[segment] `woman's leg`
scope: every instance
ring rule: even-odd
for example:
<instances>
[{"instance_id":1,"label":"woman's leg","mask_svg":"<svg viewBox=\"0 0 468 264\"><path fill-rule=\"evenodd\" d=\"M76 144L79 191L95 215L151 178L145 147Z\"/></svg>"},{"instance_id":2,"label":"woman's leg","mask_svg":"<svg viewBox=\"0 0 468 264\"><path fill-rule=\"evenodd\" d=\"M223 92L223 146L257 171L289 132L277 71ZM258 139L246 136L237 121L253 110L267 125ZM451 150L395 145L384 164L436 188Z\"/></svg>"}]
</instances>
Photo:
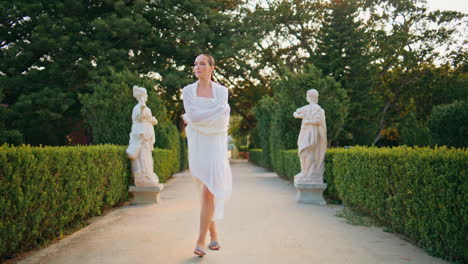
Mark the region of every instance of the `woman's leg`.
<instances>
[{"instance_id":1,"label":"woman's leg","mask_svg":"<svg viewBox=\"0 0 468 264\"><path fill-rule=\"evenodd\" d=\"M211 221L210 228L209 227L210 235L211 242L216 241L218 240L216 228L215 223L214 221Z\"/></svg>"},{"instance_id":2,"label":"woman's leg","mask_svg":"<svg viewBox=\"0 0 468 264\"><path fill-rule=\"evenodd\" d=\"M214 212L214 197L212 193L204 185L202 193L202 205L200 217L200 224L199 237L197 242L197 246L202 248L206 247L205 246L206 235L210 227L212 220Z\"/></svg>"}]
</instances>

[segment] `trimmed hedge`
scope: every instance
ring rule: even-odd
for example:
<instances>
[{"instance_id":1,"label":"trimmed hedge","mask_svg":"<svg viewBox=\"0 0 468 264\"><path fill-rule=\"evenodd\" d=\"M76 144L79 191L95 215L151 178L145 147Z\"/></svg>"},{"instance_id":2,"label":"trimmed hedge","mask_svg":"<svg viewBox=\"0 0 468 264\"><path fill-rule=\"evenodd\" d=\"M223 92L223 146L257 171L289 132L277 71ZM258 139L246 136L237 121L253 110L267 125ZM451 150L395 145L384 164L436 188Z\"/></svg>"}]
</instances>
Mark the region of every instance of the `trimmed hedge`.
<instances>
[{"instance_id":1,"label":"trimmed hedge","mask_svg":"<svg viewBox=\"0 0 468 264\"><path fill-rule=\"evenodd\" d=\"M269 159L269 155L265 153L262 149L250 149L249 152L249 161L250 161L256 164L265 168L270 169Z\"/></svg>"},{"instance_id":2,"label":"trimmed hedge","mask_svg":"<svg viewBox=\"0 0 468 264\"><path fill-rule=\"evenodd\" d=\"M0 261L13 257L19 252L35 248L84 224L86 219L99 214L104 210L129 199L128 187L134 183L131 174L130 163L125 154L126 146L106 145L63 147L36 147L26 146L12 147L5 145L0 147ZM174 160L177 155L173 155L171 150L155 149L153 152L155 171L161 182L165 182L173 173L179 170L179 163Z\"/></svg>"},{"instance_id":3,"label":"trimmed hedge","mask_svg":"<svg viewBox=\"0 0 468 264\"><path fill-rule=\"evenodd\" d=\"M286 150L280 152L278 156L279 160L277 162L278 166L278 170L275 172L279 174L277 175L283 176L292 182L294 180L294 176L301 171L299 158L297 154L297 150ZM324 181L328 184L327 188L324 193L324 196L327 201L331 203L339 203L340 201L335 185L334 180L333 168L334 160L334 156L336 152L344 151L344 149L338 148L333 148L327 150L325 158L325 168ZM250 149L250 161L263 167L270 169L266 163L268 160L268 154L266 154L260 149Z\"/></svg>"},{"instance_id":4,"label":"trimmed hedge","mask_svg":"<svg viewBox=\"0 0 468 264\"><path fill-rule=\"evenodd\" d=\"M401 147L391 148L377 148L355 147L348 150L335 153L333 172L335 179L335 184L343 203L355 210L373 217L379 222L397 232L403 234L433 255L446 258L452 261L468 263L468 239L466 231L468 227L468 212L466 207L468 195L468 176L467 172L468 154L467 149L450 149L443 147L434 149Z\"/></svg>"}]
</instances>

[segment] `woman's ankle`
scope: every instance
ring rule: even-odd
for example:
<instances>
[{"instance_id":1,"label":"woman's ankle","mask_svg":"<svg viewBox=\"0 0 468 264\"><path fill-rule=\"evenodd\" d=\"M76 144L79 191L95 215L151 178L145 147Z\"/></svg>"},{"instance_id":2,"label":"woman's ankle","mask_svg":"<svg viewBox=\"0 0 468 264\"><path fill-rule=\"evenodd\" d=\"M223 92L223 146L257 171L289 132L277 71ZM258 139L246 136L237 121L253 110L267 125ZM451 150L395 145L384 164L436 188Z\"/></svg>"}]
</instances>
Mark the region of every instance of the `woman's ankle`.
<instances>
[{"instance_id":1,"label":"woman's ankle","mask_svg":"<svg viewBox=\"0 0 468 264\"><path fill-rule=\"evenodd\" d=\"M218 237L216 233L214 234L210 234L210 237L211 241L217 241L218 239Z\"/></svg>"},{"instance_id":2,"label":"woman's ankle","mask_svg":"<svg viewBox=\"0 0 468 264\"><path fill-rule=\"evenodd\" d=\"M202 247L203 249L206 245L205 241L203 240L204 241L198 240L197 241L197 247Z\"/></svg>"}]
</instances>

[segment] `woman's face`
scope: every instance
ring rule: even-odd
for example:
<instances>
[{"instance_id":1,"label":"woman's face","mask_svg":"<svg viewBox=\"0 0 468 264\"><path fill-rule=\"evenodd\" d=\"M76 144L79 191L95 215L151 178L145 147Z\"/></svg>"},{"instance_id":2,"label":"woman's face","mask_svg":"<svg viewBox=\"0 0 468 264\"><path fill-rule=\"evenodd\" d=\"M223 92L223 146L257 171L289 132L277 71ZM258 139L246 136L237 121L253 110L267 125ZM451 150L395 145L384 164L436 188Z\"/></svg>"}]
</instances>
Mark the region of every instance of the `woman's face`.
<instances>
[{"instance_id":1,"label":"woman's face","mask_svg":"<svg viewBox=\"0 0 468 264\"><path fill-rule=\"evenodd\" d=\"M194 63L194 72L195 76L199 79L210 79L212 73L214 69L214 66L210 66L207 57L203 55L199 55L196 59Z\"/></svg>"}]
</instances>

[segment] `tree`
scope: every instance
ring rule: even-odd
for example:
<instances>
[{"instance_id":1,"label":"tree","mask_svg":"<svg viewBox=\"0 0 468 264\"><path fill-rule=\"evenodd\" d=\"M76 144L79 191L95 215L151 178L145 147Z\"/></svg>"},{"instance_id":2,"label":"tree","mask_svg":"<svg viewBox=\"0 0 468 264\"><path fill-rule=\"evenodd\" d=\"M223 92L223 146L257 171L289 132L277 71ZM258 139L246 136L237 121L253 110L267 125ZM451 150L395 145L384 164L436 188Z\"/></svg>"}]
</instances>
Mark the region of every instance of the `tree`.
<instances>
[{"instance_id":1,"label":"tree","mask_svg":"<svg viewBox=\"0 0 468 264\"><path fill-rule=\"evenodd\" d=\"M425 124L418 120L414 114L411 111L400 123L398 126L399 134L398 143L402 145L415 146L419 146L423 147L432 145L432 141L430 132L429 128Z\"/></svg>"},{"instance_id":2,"label":"tree","mask_svg":"<svg viewBox=\"0 0 468 264\"><path fill-rule=\"evenodd\" d=\"M374 145L380 140L385 129L391 127L402 118L401 114L410 111L411 101L414 96L412 87L421 77L422 70L425 65L433 63L437 60L448 61L450 52L444 54L436 49L441 46L447 46L448 50L455 50L458 44L456 40L457 30L461 25L464 15L458 12L446 11L437 11L429 12L425 5L425 1L402 0L392 1L374 0L366 1L368 5L370 16L366 23L366 27L370 29L369 33L372 39L371 48L373 63L377 69L375 90L381 97L383 102L379 116L379 128L373 140Z\"/></svg>"},{"instance_id":3,"label":"tree","mask_svg":"<svg viewBox=\"0 0 468 264\"><path fill-rule=\"evenodd\" d=\"M424 1L400 0L393 1L375 0L358 0L308 1L277 0L279 1L267 1L264 18L272 24L271 32L262 43L267 43L261 49L265 55L265 60L269 60L270 76L284 76L284 66L294 71L311 62L317 64L326 73L338 78L343 87L348 90L351 102L350 114L341 139L342 143L375 144L385 135L391 134L385 129L394 129L404 116L401 115L410 112L409 104L417 98L412 87L421 77L421 71L425 66L450 60L457 61L458 65L463 61L464 53L463 43L457 42L465 15L457 12L428 11ZM347 49L340 49L340 45L347 45ZM447 47L445 52L439 47ZM371 136L370 131L376 132Z\"/></svg>"},{"instance_id":4,"label":"tree","mask_svg":"<svg viewBox=\"0 0 468 264\"><path fill-rule=\"evenodd\" d=\"M110 74L113 67L121 71L131 58L128 54L131 48L140 45L151 30L150 24L144 23L140 14L144 7L144 0L127 2L121 1L4 1L0 4L2 12L1 30L0 69L0 84L5 94L5 103L9 105L15 114L11 128L22 131L26 143L32 144L61 145L66 144L66 136L72 129L73 125L82 120L80 113L81 106L77 97L79 93L92 93L92 87L86 84L98 75Z\"/></svg>"},{"instance_id":5,"label":"tree","mask_svg":"<svg viewBox=\"0 0 468 264\"><path fill-rule=\"evenodd\" d=\"M450 104L436 106L432 109L429 123L429 127L435 144L462 148L468 146L468 126L466 121L468 120L468 101L457 101Z\"/></svg>"},{"instance_id":6,"label":"tree","mask_svg":"<svg viewBox=\"0 0 468 264\"><path fill-rule=\"evenodd\" d=\"M6 124L11 122L11 115L12 115L11 111L6 104L0 104L0 141L0 145L3 145L5 143L17 145L23 143L23 135L17 130L12 130L7 128ZM3 94L1 88L0 91L0 103L3 101Z\"/></svg>"},{"instance_id":7,"label":"tree","mask_svg":"<svg viewBox=\"0 0 468 264\"><path fill-rule=\"evenodd\" d=\"M334 0L325 8L323 23L321 28L317 35L317 47L311 57L311 61L327 75L332 76L345 89L350 100L349 116L346 120L345 125L339 139L340 145L367 145L371 143L374 135L377 131L377 120L380 103L379 99L373 91L374 77L369 50L369 37L366 33L362 23L358 18L358 10L359 6L357 1Z\"/></svg>"},{"instance_id":8,"label":"tree","mask_svg":"<svg viewBox=\"0 0 468 264\"><path fill-rule=\"evenodd\" d=\"M82 121L78 94L93 93L94 86L88 85L98 78L128 69L142 74L156 77L158 91L167 106L170 119L177 123L182 111L180 91L183 86L191 81L191 67L194 57L201 52L213 51L223 76L217 77L231 86L238 85L234 80L257 74L238 69L250 58L243 55L261 36L261 28L245 25L249 10L241 7L242 1L228 1L210 0L200 4L196 1L177 1L173 0L157 1L142 0L94 1L20 1L0 2L1 21L0 28L0 83L5 95L4 102L14 109L15 119L22 120L12 124L11 128L24 132L26 143L58 145L65 144L65 137L76 123ZM233 110L246 118L250 110L248 98L240 96L244 102L234 96ZM32 127L29 121L47 123L47 130L37 124ZM257 84L257 90L261 91L261 86Z\"/></svg>"}]
</instances>

